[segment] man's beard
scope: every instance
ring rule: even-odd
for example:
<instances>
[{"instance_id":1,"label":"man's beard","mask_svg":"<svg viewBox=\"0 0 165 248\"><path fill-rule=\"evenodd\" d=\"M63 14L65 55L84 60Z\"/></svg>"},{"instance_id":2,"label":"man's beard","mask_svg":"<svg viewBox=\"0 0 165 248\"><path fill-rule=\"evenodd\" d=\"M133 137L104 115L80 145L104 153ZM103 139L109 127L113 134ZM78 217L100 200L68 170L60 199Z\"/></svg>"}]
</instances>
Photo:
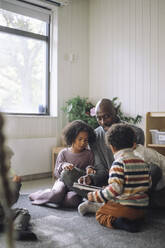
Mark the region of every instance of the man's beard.
<instances>
[{"instance_id":1,"label":"man's beard","mask_svg":"<svg viewBox=\"0 0 165 248\"><path fill-rule=\"evenodd\" d=\"M103 128L105 132L109 130L108 129L113 125L111 124L114 124L113 120L112 122L110 122L104 125Z\"/></svg>"}]
</instances>

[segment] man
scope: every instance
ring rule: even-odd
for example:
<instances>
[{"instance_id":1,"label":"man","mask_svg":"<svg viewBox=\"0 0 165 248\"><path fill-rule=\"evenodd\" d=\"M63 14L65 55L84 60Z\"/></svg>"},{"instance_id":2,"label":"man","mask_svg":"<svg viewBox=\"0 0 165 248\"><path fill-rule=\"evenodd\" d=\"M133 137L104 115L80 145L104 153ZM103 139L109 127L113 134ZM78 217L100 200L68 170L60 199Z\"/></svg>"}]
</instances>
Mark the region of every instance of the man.
<instances>
[{"instance_id":1,"label":"man","mask_svg":"<svg viewBox=\"0 0 165 248\"><path fill-rule=\"evenodd\" d=\"M92 147L92 149L95 155L95 168L96 172L97 173L84 176L79 179L80 184L81 183L91 184L93 185L102 186L107 184L109 167L110 168L114 159L112 152L107 146L105 143L105 134L111 125L116 123L120 123L121 121L117 115L116 109L115 108L111 100L104 98L103 97L96 105L95 112L96 110L96 116L99 126L95 131L96 131L96 142ZM136 140L134 141L138 144L140 144L144 145L144 133L142 129L136 126L130 124L131 126L134 130L136 135ZM152 166L151 171L153 183L154 187L160 179L161 177L161 170L156 166Z\"/></svg>"}]
</instances>

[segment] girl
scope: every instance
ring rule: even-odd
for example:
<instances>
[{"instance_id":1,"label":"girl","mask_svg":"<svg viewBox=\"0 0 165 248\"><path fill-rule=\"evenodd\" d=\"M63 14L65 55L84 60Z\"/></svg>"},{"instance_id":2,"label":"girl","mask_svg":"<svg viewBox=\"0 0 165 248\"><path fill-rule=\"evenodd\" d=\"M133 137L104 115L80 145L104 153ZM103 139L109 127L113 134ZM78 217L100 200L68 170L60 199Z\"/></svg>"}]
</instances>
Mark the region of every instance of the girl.
<instances>
[{"instance_id":1,"label":"girl","mask_svg":"<svg viewBox=\"0 0 165 248\"><path fill-rule=\"evenodd\" d=\"M63 207L77 207L82 201L82 197L75 192L73 190L71 187L81 176L85 174L86 167L90 165L93 166L94 164L94 156L92 152L88 147L88 143L90 146L95 140L95 133L93 129L89 125L79 119L68 124L65 128L63 132L64 139L68 147L63 149L59 154L56 161L55 172L55 176L58 178L54 185L52 189L48 189L44 191L41 191L30 194L29 198L33 201L32 204L40 205L47 203L54 203L59 205Z\"/></svg>"}]
</instances>

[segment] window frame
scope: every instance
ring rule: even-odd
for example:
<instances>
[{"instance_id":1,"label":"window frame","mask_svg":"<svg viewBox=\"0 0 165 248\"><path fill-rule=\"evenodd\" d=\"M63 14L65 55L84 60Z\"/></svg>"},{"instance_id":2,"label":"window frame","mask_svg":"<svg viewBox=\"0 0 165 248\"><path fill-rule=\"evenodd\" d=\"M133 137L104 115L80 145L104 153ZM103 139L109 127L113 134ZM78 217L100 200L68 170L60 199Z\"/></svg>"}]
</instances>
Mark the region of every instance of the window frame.
<instances>
[{"instance_id":1,"label":"window frame","mask_svg":"<svg viewBox=\"0 0 165 248\"><path fill-rule=\"evenodd\" d=\"M13 28L7 27L0 25L0 32L3 32L8 34L12 34L20 36L39 40L47 42L46 43L46 62L45 60L46 66L46 88L45 92L46 100L46 108L44 113L26 113L22 112L18 113L10 112L4 112L2 111L3 114L8 115L18 115L23 116L21 115L28 116L49 116L50 114L50 31L51 15L49 15L49 20L48 24L46 21L46 34L44 35L38 34L31 32L26 31ZM13 11L9 11L14 13L16 13Z\"/></svg>"}]
</instances>

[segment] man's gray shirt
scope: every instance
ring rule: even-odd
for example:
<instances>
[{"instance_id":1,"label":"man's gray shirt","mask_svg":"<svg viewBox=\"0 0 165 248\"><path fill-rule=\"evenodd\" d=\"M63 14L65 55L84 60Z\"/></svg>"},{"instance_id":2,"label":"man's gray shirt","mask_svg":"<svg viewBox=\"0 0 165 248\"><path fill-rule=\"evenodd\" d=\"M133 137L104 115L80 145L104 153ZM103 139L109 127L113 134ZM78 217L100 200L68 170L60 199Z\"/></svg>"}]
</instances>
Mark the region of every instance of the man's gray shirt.
<instances>
[{"instance_id":1,"label":"man's gray shirt","mask_svg":"<svg viewBox=\"0 0 165 248\"><path fill-rule=\"evenodd\" d=\"M105 143L105 133L104 129L100 126L99 127L95 129L96 135L96 140L95 144L90 148L93 150L95 159L95 164L96 174L92 175L91 176L92 180L92 184L100 186L108 184L107 183L108 177L108 173L114 159L112 151L109 149ZM133 125L130 126L133 127L133 128L136 134L136 143L144 145L144 133L142 129Z\"/></svg>"}]
</instances>

